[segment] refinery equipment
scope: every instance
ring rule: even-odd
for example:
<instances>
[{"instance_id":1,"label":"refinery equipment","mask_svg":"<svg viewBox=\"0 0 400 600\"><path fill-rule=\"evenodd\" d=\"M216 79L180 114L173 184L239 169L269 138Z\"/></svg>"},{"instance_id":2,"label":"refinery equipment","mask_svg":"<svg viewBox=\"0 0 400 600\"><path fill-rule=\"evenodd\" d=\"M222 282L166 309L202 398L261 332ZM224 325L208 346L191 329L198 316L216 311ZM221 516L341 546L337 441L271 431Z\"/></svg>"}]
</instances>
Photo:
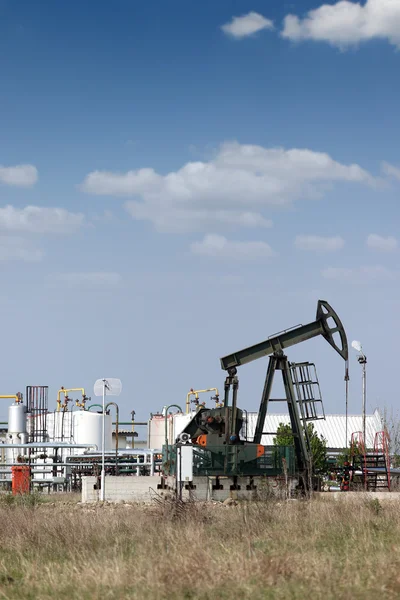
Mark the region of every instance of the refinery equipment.
<instances>
[{"instance_id":1,"label":"refinery equipment","mask_svg":"<svg viewBox=\"0 0 400 600\"><path fill-rule=\"evenodd\" d=\"M84 388L60 388L57 395L56 409L52 411L48 406L48 386L26 386L26 404L21 394L0 396L14 401L8 408L8 431L1 445L0 483L9 487L17 469L29 469L31 486L47 487L52 490L79 488L81 475L86 474L93 475L98 473L99 456L103 448L103 410L101 405L86 405L90 399L86 396ZM112 474L143 474L154 470L153 463L147 463L142 457L118 448L118 430L119 412L118 405L112 402L107 404L104 416L104 448L107 455L107 471ZM112 418L110 414L111 404L116 408L116 443L113 451ZM81 392L81 400L72 401L71 392ZM132 421L132 428L136 424ZM139 466L138 461L144 464ZM60 401L63 394L64 400Z\"/></svg>"},{"instance_id":2,"label":"refinery equipment","mask_svg":"<svg viewBox=\"0 0 400 600\"><path fill-rule=\"evenodd\" d=\"M206 401L200 403L199 394L211 392L216 392L210 399L214 402L216 407L221 407L219 392L216 387L199 390L195 390L191 388L186 397L186 412L184 413L179 405L164 406L161 412L154 413L150 413L150 418L148 424L148 447L152 449L161 449L164 444L173 444L176 439L193 417L193 413L205 407ZM168 410L173 407L177 408L177 412L173 413ZM190 409L191 401L195 406L194 411ZM189 400L193 395L193 401Z\"/></svg>"},{"instance_id":3,"label":"refinery equipment","mask_svg":"<svg viewBox=\"0 0 400 600\"><path fill-rule=\"evenodd\" d=\"M189 441L193 446L193 479L198 475L209 475L217 478L226 476L233 481L234 490L238 477L248 477L250 489L253 484L253 478L261 475L276 476L283 471L283 461L289 474L298 473L300 487L308 487L311 469L310 460L310 442L305 425L309 421L324 417L315 366L311 363L290 363L284 352L286 348L321 335L348 364L348 345L345 331L337 314L327 302L319 300L315 321L283 331L258 344L221 358L221 367L228 373L225 380L223 405L215 408L199 408L181 432L188 435L190 439L185 441L186 446ZM237 371L238 367L267 356L270 357L253 440L246 440L244 411L237 404L239 384ZM287 402L294 440L294 448L277 447L272 449L262 445L261 440L269 402L276 400L271 397L272 385L277 371L281 372L286 397L279 400ZM177 453L182 443L182 437L173 444L165 444L163 448L163 472L165 476L176 475L179 468Z\"/></svg>"}]
</instances>

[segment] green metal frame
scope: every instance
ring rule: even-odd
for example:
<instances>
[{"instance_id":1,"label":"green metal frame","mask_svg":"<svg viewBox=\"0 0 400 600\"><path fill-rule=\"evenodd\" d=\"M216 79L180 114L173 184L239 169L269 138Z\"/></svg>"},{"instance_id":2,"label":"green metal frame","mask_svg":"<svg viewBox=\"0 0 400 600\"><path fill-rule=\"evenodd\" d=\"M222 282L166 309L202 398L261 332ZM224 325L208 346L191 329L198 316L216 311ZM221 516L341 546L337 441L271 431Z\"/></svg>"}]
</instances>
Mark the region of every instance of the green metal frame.
<instances>
[{"instance_id":1,"label":"green metal frame","mask_svg":"<svg viewBox=\"0 0 400 600\"><path fill-rule=\"evenodd\" d=\"M250 460L245 460L253 455L250 445L239 445L235 446L209 446L205 448L195 447L194 451L193 476L260 476L275 477L283 475L285 471L282 458L286 460L286 472L289 476L293 476L297 469L295 457L295 451L293 446L276 446L267 448L264 456ZM175 475L176 471L177 458L176 445L163 446L162 461L164 475ZM227 458L229 458L227 468Z\"/></svg>"}]
</instances>

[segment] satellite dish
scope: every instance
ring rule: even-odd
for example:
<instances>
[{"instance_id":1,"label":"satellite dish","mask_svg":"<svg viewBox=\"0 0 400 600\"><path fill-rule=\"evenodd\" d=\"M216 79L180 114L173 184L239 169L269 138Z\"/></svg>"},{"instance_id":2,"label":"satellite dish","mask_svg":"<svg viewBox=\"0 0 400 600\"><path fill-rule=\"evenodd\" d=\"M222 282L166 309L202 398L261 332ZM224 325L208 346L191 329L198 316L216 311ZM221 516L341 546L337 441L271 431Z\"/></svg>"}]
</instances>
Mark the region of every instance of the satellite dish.
<instances>
[{"instance_id":1,"label":"satellite dish","mask_svg":"<svg viewBox=\"0 0 400 600\"><path fill-rule=\"evenodd\" d=\"M94 387L94 392L95 396L103 396L103 389L105 386L105 394L108 396L119 396L122 390L122 383L120 379L112 378L106 378L102 379L99 379L95 382Z\"/></svg>"},{"instance_id":2,"label":"satellite dish","mask_svg":"<svg viewBox=\"0 0 400 600\"><path fill-rule=\"evenodd\" d=\"M362 347L360 342L355 340L355 341L351 342L353 343L351 344L354 349L359 352L362 352Z\"/></svg>"}]
</instances>

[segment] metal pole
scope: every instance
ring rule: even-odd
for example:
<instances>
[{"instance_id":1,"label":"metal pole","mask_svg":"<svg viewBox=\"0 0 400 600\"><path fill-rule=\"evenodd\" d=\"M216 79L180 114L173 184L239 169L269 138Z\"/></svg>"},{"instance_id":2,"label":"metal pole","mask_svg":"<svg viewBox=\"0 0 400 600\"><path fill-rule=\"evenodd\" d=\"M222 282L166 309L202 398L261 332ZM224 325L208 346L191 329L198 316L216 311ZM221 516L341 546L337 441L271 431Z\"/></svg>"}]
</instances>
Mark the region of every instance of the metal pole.
<instances>
[{"instance_id":1,"label":"metal pole","mask_svg":"<svg viewBox=\"0 0 400 600\"><path fill-rule=\"evenodd\" d=\"M367 449L366 430L366 358L365 356L362 365L362 393L363 399L362 404L363 426L363 435L365 448Z\"/></svg>"},{"instance_id":2,"label":"metal pole","mask_svg":"<svg viewBox=\"0 0 400 600\"><path fill-rule=\"evenodd\" d=\"M107 380L103 379L103 386L102 405L103 409L102 422L102 462L101 479L100 500L104 502L105 500L105 407L106 381Z\"/></svg>"},{"instance_id":3,"label":"metal pole","mask_svg":"<svg viewBox=\"0 0 400 600\"><path fill-rule=\"evenodd\" d=\"M346 434L346 451L348 447L348 402L349 382L349 376L348 361L346 361L345 376L345 386L346 406L346 419L345 424Z\"/></svg>"},{"instance_id":4,"label":"metal pole","mask_svg":"<svg viewBox=\"0 0 400 600\"><path fill-rule=\"evenodd\" d=\"M151 464L150 471L150 475L153 476L154 476L154 454L151 454L150 461L151 459L150 466Z\"/></svg>"}]
</instances>

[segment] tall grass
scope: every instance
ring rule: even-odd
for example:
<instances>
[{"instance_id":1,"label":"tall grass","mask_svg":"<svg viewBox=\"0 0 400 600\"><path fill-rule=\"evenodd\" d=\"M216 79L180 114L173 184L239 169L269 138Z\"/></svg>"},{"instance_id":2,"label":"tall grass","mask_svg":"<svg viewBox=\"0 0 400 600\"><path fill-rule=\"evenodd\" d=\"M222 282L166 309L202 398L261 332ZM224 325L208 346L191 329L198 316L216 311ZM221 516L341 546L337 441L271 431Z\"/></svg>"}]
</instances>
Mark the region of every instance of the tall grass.
<instances>
[{"instance_id":1,"label":"tall grass","mask_svg":"<svg viewBox=\"0 0 400 600\"><path fill-rule=\"evenodd\" d=\"M178 509L125 505L88 507L59 503L50 506L41 502L31 505L1 504L0 509L0 598L11 599L75 600L132 598L140 600L185 599L197 600L232 599L337 599L400 598L400 512L396 503L360 500L355 502L313 501L268 502L260 504L240 504L236 506L193 504Z\"/></svg>"}]
</instances>

